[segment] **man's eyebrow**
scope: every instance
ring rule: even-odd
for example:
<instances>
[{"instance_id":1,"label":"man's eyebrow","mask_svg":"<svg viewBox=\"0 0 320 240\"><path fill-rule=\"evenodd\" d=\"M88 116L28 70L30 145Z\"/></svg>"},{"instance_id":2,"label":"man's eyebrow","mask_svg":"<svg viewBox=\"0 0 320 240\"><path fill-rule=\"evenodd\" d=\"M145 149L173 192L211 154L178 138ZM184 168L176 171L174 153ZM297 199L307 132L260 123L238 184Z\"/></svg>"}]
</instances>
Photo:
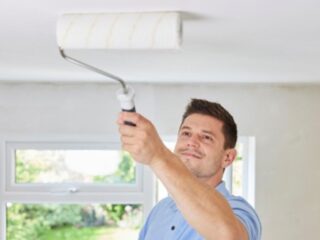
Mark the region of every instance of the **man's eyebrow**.
<instances>
[{"instance_id":1,"label":"man's eyebrow","mask_svg":"<svg viewBox=\"0 0 320 240\"><path fill-rule=\"evenodd\" d=\"M214 137L215 138L216 138L216 134L211 131L207 130L202 130L202 132L210 135Z\"/></svg>"},{"instance_id":2,"label":"man's eyebrow","mask_svg":"<svg viewBox=\"0 0 320 240\"><path fill-rule=\"evenodd\" d=\"M209 130L202 130L203 133L208 134L214 137L215 138L216 138L216 134ZM182 130L189 130L192 128L188 126L183 126L179 129Z\"/></svg>"},{"instance_id":3,"label":"man's eyebrow","mask_svg":"<svg viewBox=\"0 0 320 240\"><path fill-rule=\"evenodd\" d=\"M205 133L215 136L215 135L212 131L206 130L202 130L203 133Z\"/></svg>"}]
</instances>

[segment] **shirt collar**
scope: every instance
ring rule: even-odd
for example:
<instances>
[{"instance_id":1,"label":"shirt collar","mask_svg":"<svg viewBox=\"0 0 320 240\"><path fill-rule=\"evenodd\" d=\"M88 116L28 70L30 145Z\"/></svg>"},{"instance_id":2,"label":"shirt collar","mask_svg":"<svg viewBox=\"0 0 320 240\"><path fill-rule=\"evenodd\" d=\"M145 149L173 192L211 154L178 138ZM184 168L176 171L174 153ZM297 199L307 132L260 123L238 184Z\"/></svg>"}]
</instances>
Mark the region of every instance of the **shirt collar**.
<instances>
[{"instance_id":1,"label":"shirt collar","mask_svg":"<svg viewBox=\"0 0 320 240\"><path fill-rule=\"evenodd\" d=\"M225 185L225 182L223 181L221 181L216 187L215 189L221 194L226 197L226 196L230 194Z\"/></svg>"}]
</instances>

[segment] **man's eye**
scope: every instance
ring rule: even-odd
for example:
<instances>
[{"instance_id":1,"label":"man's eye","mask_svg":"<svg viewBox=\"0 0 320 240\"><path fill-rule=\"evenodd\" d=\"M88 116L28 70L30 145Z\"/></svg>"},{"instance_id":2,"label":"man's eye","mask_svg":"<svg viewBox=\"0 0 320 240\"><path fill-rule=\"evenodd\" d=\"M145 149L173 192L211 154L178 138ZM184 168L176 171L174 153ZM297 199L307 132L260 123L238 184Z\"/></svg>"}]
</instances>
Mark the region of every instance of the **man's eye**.
<instances>
[{"instance_id":1,"label":"man's eye","mask_svg":"<svg viewBox=\"0 0 320 240\"><path fill-rule=\"evenodd\" d=\"M182 134L180 135L184 136L188 136L192 135L188 132L184 131L180 133Z\"/></svg>"},{"instance_id":2,"label":"man's eye","mask_svg":"<svg viewBox=\"0 0 320 240\"><path fill-rule=\"evenodd\" d=\"M213 138L212 137L208 135L204 135L203 138L204 140L209 141L213 141Z\"/></svg>"}]
</instances>

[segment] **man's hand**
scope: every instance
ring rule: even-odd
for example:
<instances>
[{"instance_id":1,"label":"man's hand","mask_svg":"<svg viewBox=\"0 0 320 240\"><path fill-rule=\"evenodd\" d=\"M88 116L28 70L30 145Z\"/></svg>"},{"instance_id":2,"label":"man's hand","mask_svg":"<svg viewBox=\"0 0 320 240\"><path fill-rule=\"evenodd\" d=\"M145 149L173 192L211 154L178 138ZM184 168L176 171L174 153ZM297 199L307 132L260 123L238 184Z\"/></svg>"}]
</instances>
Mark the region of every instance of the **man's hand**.
<instances>
[{"instance_id":1,"label":"man's hand","mask_svg":"<svg viewBox=\"0 0 320 240\"><path fill-rule=\"evenodd\" d=\"M133 158L138 162L143 164L150 165L154 164L157 161L162 159L169 150L165 146L161 140L154 126L150 121L139 114L134 112L121 112L117 121L119 128L119 132L121 136L122 148L130 153ZM131 122L137 125L135 126L131 126L124 124L125 121Z\"/></svg>"}]
</instances>

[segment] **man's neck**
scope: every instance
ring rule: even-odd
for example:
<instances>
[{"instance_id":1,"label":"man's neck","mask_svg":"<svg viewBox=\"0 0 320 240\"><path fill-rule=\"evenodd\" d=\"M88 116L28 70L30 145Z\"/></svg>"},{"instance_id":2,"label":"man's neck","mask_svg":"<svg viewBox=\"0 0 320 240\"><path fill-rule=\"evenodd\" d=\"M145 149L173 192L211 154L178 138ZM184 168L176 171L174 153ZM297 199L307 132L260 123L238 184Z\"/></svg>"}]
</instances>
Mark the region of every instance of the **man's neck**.
<instances>
[{"instance_id":1,"label":"man's neck","mask_svg":"<svg viewBox=\"0 0 320 240\"><path fill-rule=\"evenodd\" d=\"M199 180L204 183L214 188L215 188L221 183L223 175L223 171L222 173L219 172L215 174L215 175L208 178L199 178L198 176L198 180Z\"/></svg>"}]
</instances>

